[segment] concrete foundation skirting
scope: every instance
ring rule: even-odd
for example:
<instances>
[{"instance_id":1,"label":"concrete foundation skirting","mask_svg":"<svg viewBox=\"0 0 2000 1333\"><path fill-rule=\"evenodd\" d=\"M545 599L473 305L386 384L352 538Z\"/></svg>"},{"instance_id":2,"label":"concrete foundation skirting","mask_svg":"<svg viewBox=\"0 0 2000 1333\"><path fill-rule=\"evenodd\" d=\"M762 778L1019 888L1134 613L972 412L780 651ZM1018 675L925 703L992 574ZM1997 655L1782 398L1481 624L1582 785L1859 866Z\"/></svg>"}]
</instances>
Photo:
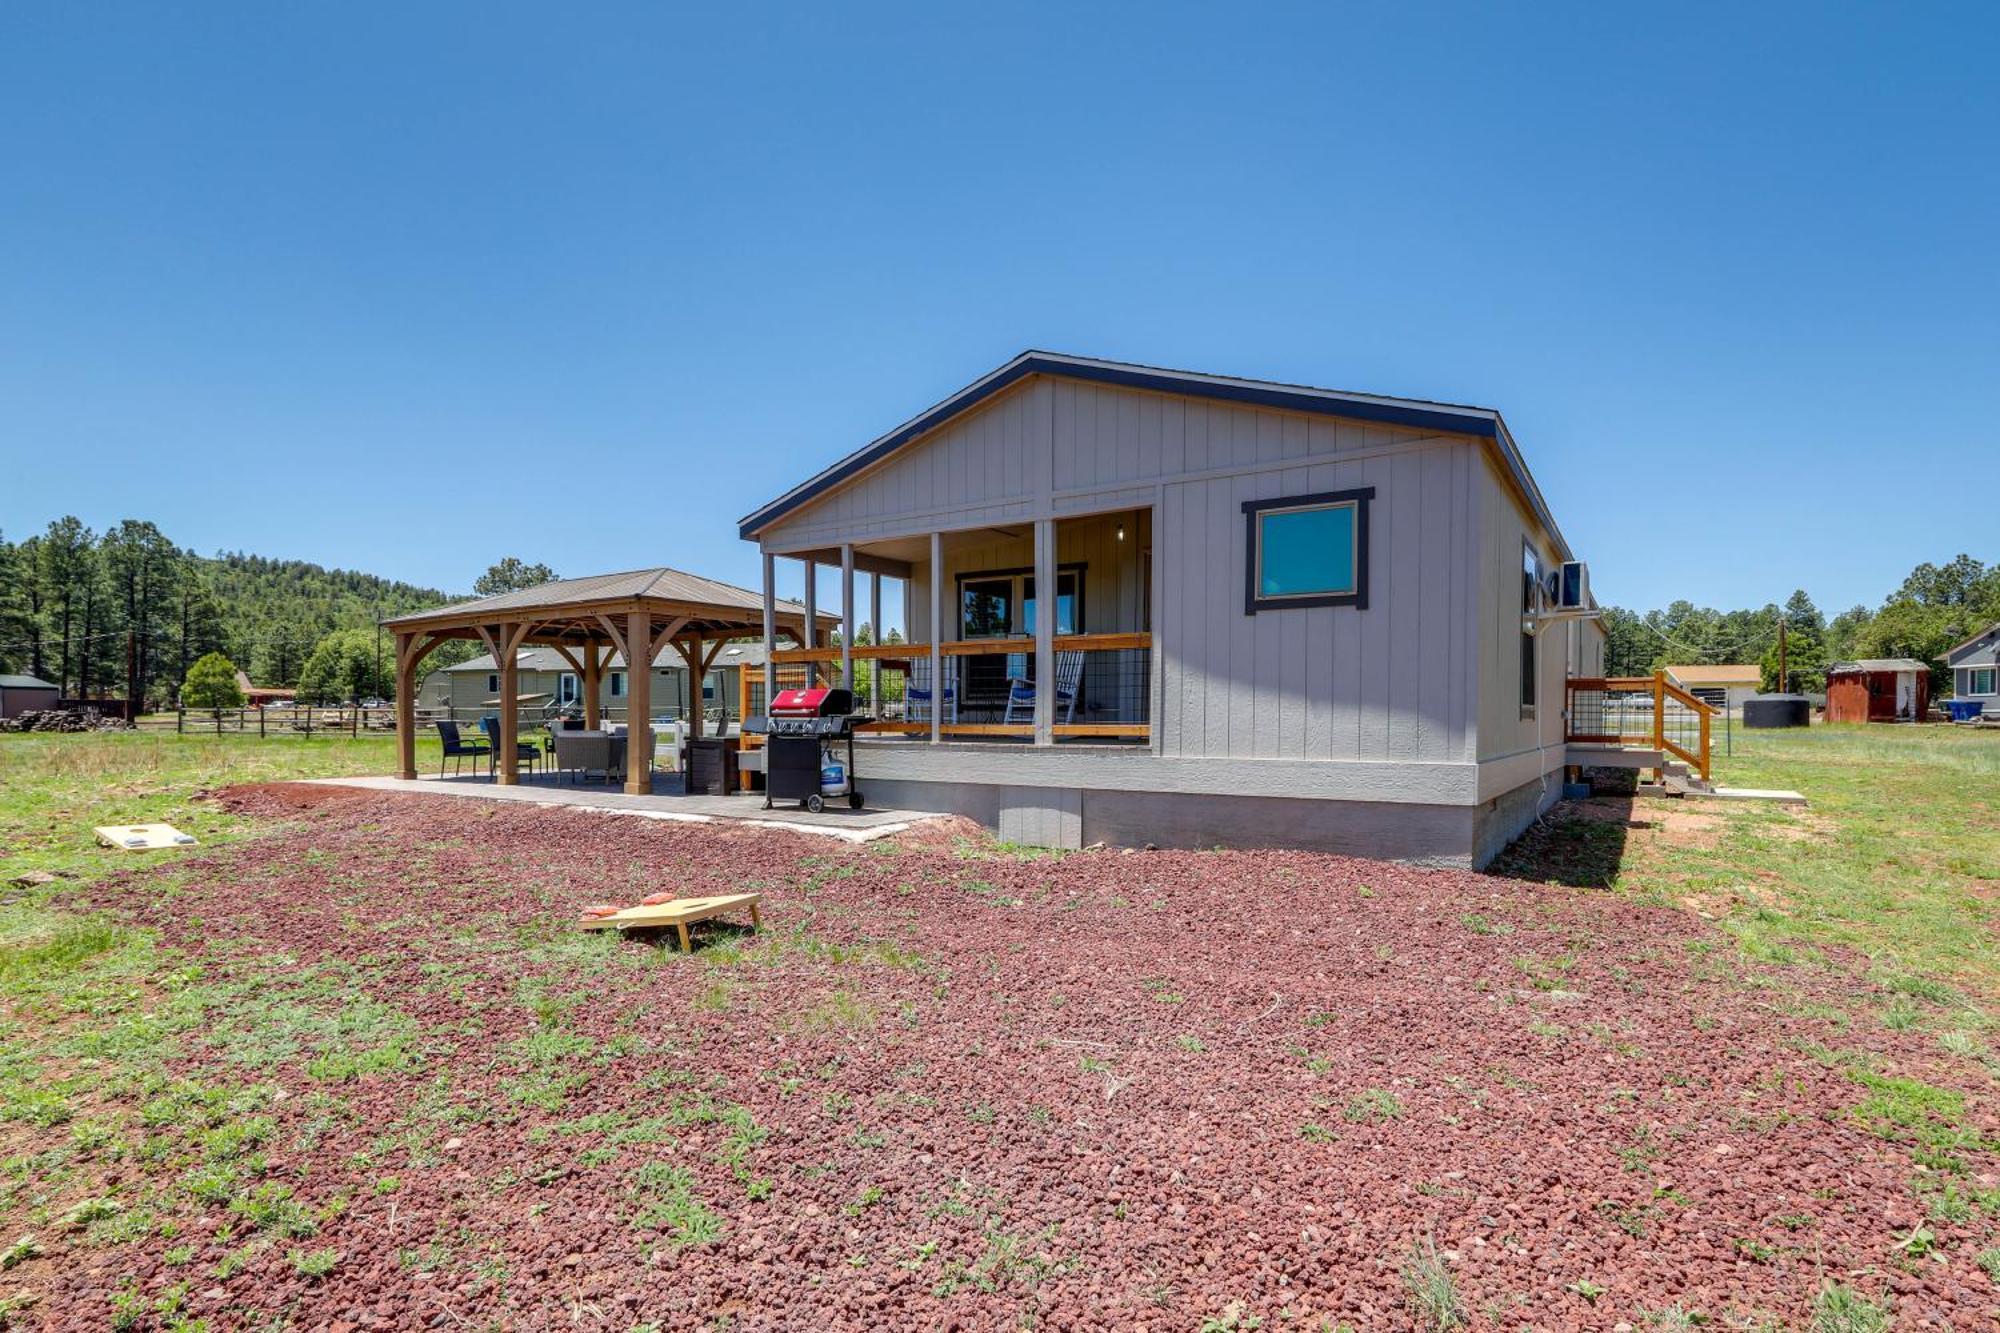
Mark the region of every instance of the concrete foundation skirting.
<instances>
[{"instance_id":1,"label":"concrete foundation skirting","mask_svg":"<svg viewBox=\"0 0 2000 1333\"><path fill-rule=\"evenodd\" d=\"M904 808L962 815L981 823L1005 839L1029 845L1075 848L1095 844L1184 848L1285 848L1459 867L1482 868L1560 797L1560 781L1533 781L1477 807L1214 794L1100 790L978 783L910 781L877 777L867 781L870 799Z\"/></svg>"},{"instance_id":2,"label":"concrete foundation skirting","mask_svg":"<svg viewBox=\"0 0 2000 1333\"><path fill-rule=\"evenodd\" d=\"M1214 794L1135 792L873 779L869 794L904 808L949 812L976 820L1005 839L1029 845L1075 848L1095 844L1181 848L1286 848L1462 867L1475 864L1475 807Z\"/></svg>"}]
</instances>

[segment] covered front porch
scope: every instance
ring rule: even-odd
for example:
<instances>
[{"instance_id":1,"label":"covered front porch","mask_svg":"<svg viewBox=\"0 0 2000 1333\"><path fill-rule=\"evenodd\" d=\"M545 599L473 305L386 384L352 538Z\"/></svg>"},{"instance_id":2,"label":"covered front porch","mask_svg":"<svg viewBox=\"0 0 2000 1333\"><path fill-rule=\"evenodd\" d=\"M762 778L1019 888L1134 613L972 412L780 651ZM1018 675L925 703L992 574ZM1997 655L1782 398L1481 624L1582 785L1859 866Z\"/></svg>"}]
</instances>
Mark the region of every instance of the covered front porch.
<instances>
[{"instance_id":1,"label":"covered front porch","mask_svg":"<svg viewBox=\"0 0 2000 1333\"><path fill-rule=\"evenodd\" d=\"M831 547L764 553L765 603L774 604L780 559L801 562L805 641L789 648L769 639L765 672L743 674L742 716L761 715L773 691L812 685L844 686L852 691L863 737L876 742L1150 745L1158 684L1151 626L1155 601L1152 510L1145 507L1017 523L994 523L887 536ZM841 631L832 642L816 632L823 570L838 577ZM898 612L902 629L885 631L885 611Z\"/></svg>"}]
</instances>

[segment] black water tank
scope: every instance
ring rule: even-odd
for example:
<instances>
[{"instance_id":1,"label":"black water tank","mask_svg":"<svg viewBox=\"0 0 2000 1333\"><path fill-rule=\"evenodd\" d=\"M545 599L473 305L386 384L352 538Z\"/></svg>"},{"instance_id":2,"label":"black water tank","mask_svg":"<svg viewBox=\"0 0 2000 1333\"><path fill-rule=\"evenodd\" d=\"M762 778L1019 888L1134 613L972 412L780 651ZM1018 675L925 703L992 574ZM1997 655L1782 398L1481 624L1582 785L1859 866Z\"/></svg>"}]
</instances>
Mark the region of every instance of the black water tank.
<instances>
[{"instance_id":1,"label":"black water tank","mask_svg":"<svg viewBox=\"0 0 2000 1333\"><path fill-rule=\"evenodd\" d=\"M1809 726L1811 705L1807 696L1796 694L1761 694L1745 700L1742 706L1742 722L1747 729L1771 729Z\"/></svg>"}]
</instances>

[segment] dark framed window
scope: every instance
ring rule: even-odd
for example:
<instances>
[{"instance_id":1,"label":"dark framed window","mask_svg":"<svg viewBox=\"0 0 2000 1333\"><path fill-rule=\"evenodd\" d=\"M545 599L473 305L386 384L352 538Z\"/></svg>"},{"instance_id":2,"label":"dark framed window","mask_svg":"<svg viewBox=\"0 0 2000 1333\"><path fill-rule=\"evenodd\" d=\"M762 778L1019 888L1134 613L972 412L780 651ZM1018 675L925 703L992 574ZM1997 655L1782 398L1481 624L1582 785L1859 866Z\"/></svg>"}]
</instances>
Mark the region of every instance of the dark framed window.
<instances>
[{"instance_id":1,"label":"dark framed window","mask_svg":"<svg viewBox=\"0 0 2000 1333\"><path fill-rule=\"evenodd\" d=\"M960 614L959 637L964 640L1031 636L1035 632L1036 592L1032 567L963 572L957 578ZM1011 677L1034 677L1034 655L1027 653L969 655L960 659L964 700L974 704L1005 699ZM1084 633L1085 563L1058 565L1056 634Z\"/></svg>"},{"instance_id":2,"label":"dark framed window","mask_svg":"<svg viewBox=\"0 0 2000 1333\"><path fill-rule=\"evenodd\" d=\"M1059 636L1080 633L1081 569L1059 569L1058 575L1057 621L1055 631ZM1022 633L1032 636L1036 631L1036 598L1034 577L1030 575L1022 579Z\"/></svg>"},{"instance_id":3,"label":"dark framed window","mask_svg":"<svg viewBox=\"0 0 2000 1333\"><path fill-rule=\"evenodd\" d=\"M500 688L500 676L497 674L489 674L487 677L487 692L497 694Z\"/></svg>"},{"instance_id":4,"label":"dark framed window","mask_svg":"<svg viewBox=\"0 0 2000 1333\"><path fill-rule=\"evenodd\" d=\"M613 698L623 697L625 680L623 671L612 671L610 675L610 693Z\"/></svg>"},{"instance_id":5,"label":"dark framed window","mask_svg":"<svg viewBox=\"0 0 2000 1333\"><path fill-rule=\"evenodd\" d=\"M960 638L967 639L1006 637L1013 633L1013 614L1016 581L1010 577L965 577L960 580Z\"/></svg>"},{"instance_id":6,"label":"dark framed window","mask_svg":"<svg viewBox=\"0 0 2000 1333\"><path fill-rule=\"evenodd\" d=\"M1535 617L1539 611L1542 570L1540 558L1532 545L1524 540L1522 550L1520 666L1520 705L1524 716L1534 713L1538 695L1538 636L1535 631Z\"/></svg>"},{"instance_id":7,"label":"dark framed window","mask_svg":"<svg viewBox=\"0 0 2000 1333\"><path fill-rule=\"evenodd\" d=\"M1246 525L1246 613L1300 607L1345 606L1366 609L1369 580L1369 508L1376 492L1369 488L1243 502Z\"/></svg>"}]
</instances>

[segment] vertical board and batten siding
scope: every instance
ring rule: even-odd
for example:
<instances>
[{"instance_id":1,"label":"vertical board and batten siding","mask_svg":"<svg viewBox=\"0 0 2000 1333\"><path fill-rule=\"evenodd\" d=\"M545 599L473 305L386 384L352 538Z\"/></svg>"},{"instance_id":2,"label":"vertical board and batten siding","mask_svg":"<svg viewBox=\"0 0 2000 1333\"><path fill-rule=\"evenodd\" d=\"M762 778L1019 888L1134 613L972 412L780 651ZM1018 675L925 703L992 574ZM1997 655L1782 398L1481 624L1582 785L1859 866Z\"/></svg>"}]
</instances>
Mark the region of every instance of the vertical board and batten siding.
<instances>
[{"instance_id":1,"label":"vertical board and batten siding","mask_svg":"<svg viewBox=\"0 0 2000 1333\"><path fill-rule=\"evenodd\" d=\"M1160 591L1152 618L1163 687L1155 720L1158 749L1167 756L1470 763L1477 757L1482 642L1498 609L1484 558L1485 447L1472 437L1037 376L997 396L760 534L763 547L781 553L848 542L1028 524L1037 516L1150 508ZM1369 605L1244 613L1247 552L1243 501L1373 486ZM1024 531L1015 556L967 540L948 541L947 575L973 567L1016 567L1031 564L1031 541ZM1133 598L1130 615L1107 620L1095 558L1086 577L1087 629L1124 628L1137 622L1137 551L1116 596ZM912 638L923 638L929 596L920 572L912 589ZM1060 560L1073 560L1067 536Z\"/></svg>"},{"instance_id":2,"label":"vertical board and batten siding","mask_svg":"<svg viewBox=\"0 0 2000 1333\"><path fill-rule=\"evenodd\" d=\"M1558 559L1555 548L1505 482L1494 464L1483 456L1474 473L1480 539L1478 578L1481 586L1478 661L1478 758L1485 762L1543 749L1542 769L1560 767L1564 758L1567 658L1566 639L1554 630L1545 632L1538 653L1539 677L1533 714L1525 714L1520 699L1520 588L1524 542L1532 543L1547 571Z\"/></svg>"},{"instance_id":3,"label":"vertical board and batten siding","mask_svg":"<svg viewBox=\"0 0 2000 1333\"><path fill-rule=\"evenodd\" d=\"M1472 757L1472 683L1464 651L1473 638L1471 568L1462 553L1474 446L1448 437L1375 456L1166 484L1156 529L1155 560L1166 560L1165 605L1154 630L1167 670L1160 724L1162 753L1169 756L1469 762ZM1321 607L1244 614L1247 552L1243 501L1373 486L1369 608Z\"/></svg>"},{"instance_id":4,"label":"vertical board and batten siding","mask_svg":"<svg viewBox=\"0 0 2000 1333\"><path fill-rule=\"evenodd\" d=\"M760 534L765 549L928 532L933 526L949 530L1031 519L1049 490L1049 448L1050 392L1047 380L1030 379L942 426L919 442Z\"/></svg>"}]
</instances>

